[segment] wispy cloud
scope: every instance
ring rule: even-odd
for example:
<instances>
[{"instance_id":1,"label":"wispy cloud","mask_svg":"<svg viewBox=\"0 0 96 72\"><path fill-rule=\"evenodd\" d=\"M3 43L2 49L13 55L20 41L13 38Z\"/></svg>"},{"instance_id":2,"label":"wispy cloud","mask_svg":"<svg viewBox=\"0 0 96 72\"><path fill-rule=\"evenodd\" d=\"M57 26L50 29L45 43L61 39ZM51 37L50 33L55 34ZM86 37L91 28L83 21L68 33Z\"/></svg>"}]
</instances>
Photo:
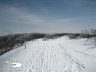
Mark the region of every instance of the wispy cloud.
<instances>
[{"instance_id":1,"label":"wispy cloud","mask_svg":"<svg viewBox=\"0 0 96 72\"><path fill-rule=\"evenodd\" d=\"M39 17L34 14L29 12L23 8L14 7L8 6L10 5L0 4L1 8L0 6L0 11L1 9L2 13L0 13L4 15L1 15L0 19L2 19L8 22L17 23L21 23L24 24L22 23L27 24L42 24L46 21L40 17Z\"/></svg>"},{"instance_id":2,"label":"wispy cloud","mask_svg":"<svg viewBox=\"0 0 96 72\"><path fill-rule=\"evenodd\" d=\"M96 27L96 20L95 22L96 17L96 13L94 12L90 12L89 10L91 9L91 8L84 12L86 13L83 13L82 11L83 11L87 8L83 9L78 10L74 11L72 10L76 10L74 8L72 9L70 8L73 4L75 8L75 4L73 2L72 5L69 7L65 8L64 13L61 14L62 10L61 12L59 9L54 10L55 7L51 9L52 8L48 7L47 8L43 6L44 7L37 8L37 11L36 8L27 7L17 6L14 5L14 6L6 4L0 3L0 29L1 33L6 32L4 33L15 32L80 32L81 30L89 28ZM78 11L80 14L80 12L82 12L80 15L78 15ZM41 10L40 12L36 12L39 10ZM69 10L68 10L67 8L69 8ZM66 12L67 10L69 11L67 12ZM89 11L88 14L87 11ZM80 1L82 0L77 0ZM35 4L34 6L36 6ZM33 8L33 12L32 10ZM63 8L62 9L63 11Z\"/></svg>"}]
</instances>

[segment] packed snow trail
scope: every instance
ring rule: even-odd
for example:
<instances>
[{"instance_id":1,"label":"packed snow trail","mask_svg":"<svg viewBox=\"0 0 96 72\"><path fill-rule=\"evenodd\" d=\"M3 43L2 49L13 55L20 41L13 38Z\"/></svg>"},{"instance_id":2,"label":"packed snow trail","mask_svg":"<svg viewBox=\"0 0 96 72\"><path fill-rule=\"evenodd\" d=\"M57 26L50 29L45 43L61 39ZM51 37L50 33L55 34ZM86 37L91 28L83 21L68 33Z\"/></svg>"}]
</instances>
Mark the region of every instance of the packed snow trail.
<instances>
[{"instance_id":1,"label":"packed snow trail","mask_svg":"<svg viewBox=\"0 0 96 72\"><path fill-rule=\"evenodd\" d=\"M25 45L21 47L8 52L1 56L0 57L0 72L96 72L96 65L95 67L96 63L96 49L92 50L88 50L89 47L93 47L92 46L88 46L84 45L85 41L85 39L71 40L66 37L61 37L61 38L45 41L41 40L43 39L39 39L37 40L32 42L32 41L26 43ZM26 44L26 49L25 47Z\"/></svg>"}]
</instances>

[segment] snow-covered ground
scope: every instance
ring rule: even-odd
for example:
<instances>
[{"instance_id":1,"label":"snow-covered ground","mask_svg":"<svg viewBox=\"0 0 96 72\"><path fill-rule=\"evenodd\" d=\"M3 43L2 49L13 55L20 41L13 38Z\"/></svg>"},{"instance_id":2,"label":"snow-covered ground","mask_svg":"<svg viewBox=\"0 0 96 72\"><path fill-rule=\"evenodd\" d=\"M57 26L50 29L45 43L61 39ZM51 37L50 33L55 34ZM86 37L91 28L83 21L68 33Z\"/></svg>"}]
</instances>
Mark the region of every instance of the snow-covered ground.
<instances>
[{"instance_id":1,"label":"snow-covered ground","mask_svg":"<svg viewBox=\"0 0 96 72\"><path fill-rule=\"evenodd\" d=\"M69 39L69 38L65 36L57 39L56 39L45 41L41 40L43 39L38 39L38 40L31 42L33 41L28 42L23 46L19 48L13 50L6 53L1 56L0 57L0 72L96 72L96 49L95 49L93 44L92 44L91 40L87 41L86 39ZM26 49L25 47L26 44Z\"/></svg>"}]
</instances>

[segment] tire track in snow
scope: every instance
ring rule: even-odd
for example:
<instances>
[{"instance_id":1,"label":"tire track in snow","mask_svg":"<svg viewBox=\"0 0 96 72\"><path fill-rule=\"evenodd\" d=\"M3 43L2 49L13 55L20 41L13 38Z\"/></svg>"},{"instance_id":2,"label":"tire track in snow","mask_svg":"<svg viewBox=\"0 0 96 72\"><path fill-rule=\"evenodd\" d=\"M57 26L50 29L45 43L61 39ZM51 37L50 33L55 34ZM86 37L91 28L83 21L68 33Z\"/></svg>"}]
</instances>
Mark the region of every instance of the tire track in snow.
<instances>
[{"instance_id":1,"label":"tire track in snow","mask_svg":"<svg viewBox=\"0 0 96 72\"><path fill-rule=\"evenodd\" d=\"M58 63L58 58L57 60L56 55L58 55L58 49L56 52L56 48L57 47L53 46L48 45L50 46L47 45L47 50L46 48L47 54L45 54L47 57L47 62L46 63L47 67L46 71L49 72L60 72L61 69L63 69L64 69L64 66L61 67L63 68L60 68L60 64L59 66L60 60ZM61 71L63 72L63 70ZM60 57L60 54L59 55ZM63 55L62 54L62 56L63 56ZM63 62L63 59L62 60ZM59 67L59 68L58 69L58 67Z\"/></svg>"},{"instance_id":2,"label":"tire track in snow","mask_svg":"<svg viewBox=\"0 0 96 72\"><path fill-rule=\"evenodd\" d=\"M45 54L44 62L45 68L44 66L45 70L44 68L45 71L43 72L54 72L52 71L56 70L55 65L56 63L54 51L54 47L50 46L52 45L47 45L46 50L44 56Z\"/></svg>"},{"instance_id":3,"label":"tire track in snow","mask_svg":"<svg viewBox=\"0 0 96 72\"><path fill-rule=\"evenodd\" d=\"M53 53L49 45L47 48L46 46L47 50L46 48L47 52L47 55L46 53L47 57L47 63L46 61L47 70L48 72L52 71L54 63L52 55L53 55Z\"/></svg>"}]
</instances>

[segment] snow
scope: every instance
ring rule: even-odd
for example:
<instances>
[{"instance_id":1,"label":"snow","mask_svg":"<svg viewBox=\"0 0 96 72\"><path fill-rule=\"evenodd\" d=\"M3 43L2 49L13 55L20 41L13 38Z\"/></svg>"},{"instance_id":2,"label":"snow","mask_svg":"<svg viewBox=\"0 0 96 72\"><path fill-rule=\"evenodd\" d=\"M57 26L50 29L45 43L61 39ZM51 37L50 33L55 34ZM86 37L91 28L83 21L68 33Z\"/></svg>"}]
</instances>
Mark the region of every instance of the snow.
<instances>
[{"instance_id":1,"label":"snow","mask_svg":"<svg viewBox=\"0 0 96 72\"><path fill-rule=\"evenodd\" d=\"M1 56L0 57L0 72L96 72L96 51L95 46L92 44L91 40L83 39L85 38L79 39L70 39L66 36L56 39L50 39L46 41L42 40L44 39L39 39L35 41L31 41L26 43L23 46L16 49L10 51L6 53ZM95 47L92 49L90 48ZM25 47L26 44L26 49Z\"/></svg>"}]
</instances>

